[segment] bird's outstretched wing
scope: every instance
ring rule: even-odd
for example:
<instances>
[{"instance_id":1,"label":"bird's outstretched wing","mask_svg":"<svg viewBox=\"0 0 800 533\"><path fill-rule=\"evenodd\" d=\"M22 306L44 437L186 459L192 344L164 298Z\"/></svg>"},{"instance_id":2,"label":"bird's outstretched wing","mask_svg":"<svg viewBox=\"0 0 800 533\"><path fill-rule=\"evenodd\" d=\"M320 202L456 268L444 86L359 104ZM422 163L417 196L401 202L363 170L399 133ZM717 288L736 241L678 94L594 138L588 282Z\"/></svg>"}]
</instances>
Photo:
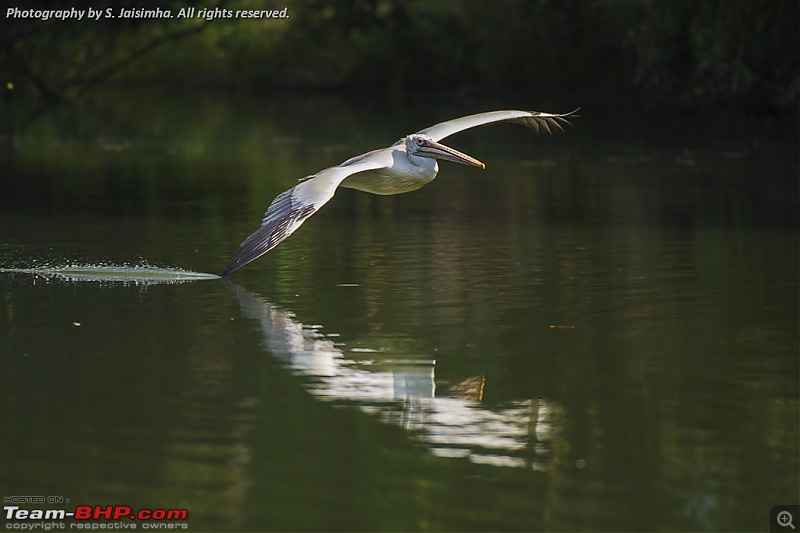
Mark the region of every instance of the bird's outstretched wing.
<instances>
[{"instance_id":1,"label":"bird's outstretched wing","mask_svg":"<svg viewBox=\"0 0 800 533\"><path fill-rule=\"evenodd\" d=\"M482 113L467 116L443 122L422 130L417 133L426 135L437 142L449 136L464 130L479 126L500 122L515 122L527 126L536 132L544 131L551 134L551 127L563 131L562 124L570 124L566 117L574 116L578 109L571 112L563 114L556 114L532 111L505 110Z\"/></svg>"},{"instance_id":2,"label":"bird's outstretched wing","mask_svg":"<svg viewBox=\"0 0 800 533\"><path fill-rule=\"evenodd\" d=\"M238 250L227 266L220 274L222 278L233 273L272 249L294 232L310 216L331 199L340 183L349 176L356 173L380 168L386 165L378 158L369 158L350 165L332 167L319 172L277 196L267 209L260 227L243 241Z\"/></svg>"}]
</instances>

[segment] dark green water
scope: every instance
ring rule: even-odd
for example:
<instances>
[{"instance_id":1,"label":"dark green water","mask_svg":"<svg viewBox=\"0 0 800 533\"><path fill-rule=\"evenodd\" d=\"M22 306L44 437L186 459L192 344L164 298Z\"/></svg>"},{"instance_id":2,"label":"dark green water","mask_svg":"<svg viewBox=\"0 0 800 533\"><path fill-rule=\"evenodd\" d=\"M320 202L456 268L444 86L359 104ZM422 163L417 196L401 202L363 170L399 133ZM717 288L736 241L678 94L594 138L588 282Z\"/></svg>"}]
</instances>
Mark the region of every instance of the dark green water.
<instances>
[{"instance_id":1,"label":"dark green water","mask_svg":"<svg viewBox=\"0 0 800 533\"><path fill-rule=\"evenodd\" d=\"M148 267L215 273L222 269L242 239L256 227L268 202L298 178L442 120L484 109L461 107L381 110L334 101L279 101L221 94L165 95L123 94L82 109L55 108L2 149L0 268L21 269L73 265L83 276L0 270L1 445L3 495L62 495L75 504L189 509L189 530L572 531L768 531L770 507L800 500L797 127L792 122L628 119L621 123L586 108L565 136L537 137L515 124L487 127L449 139L447 143L487 163L485 172L444 162L437 181L412 194L380 198L345 189L280 247L225 281L179 279ZM120 265L144 267L146 276L112 274Z\"/></svg>"}]
</instances>

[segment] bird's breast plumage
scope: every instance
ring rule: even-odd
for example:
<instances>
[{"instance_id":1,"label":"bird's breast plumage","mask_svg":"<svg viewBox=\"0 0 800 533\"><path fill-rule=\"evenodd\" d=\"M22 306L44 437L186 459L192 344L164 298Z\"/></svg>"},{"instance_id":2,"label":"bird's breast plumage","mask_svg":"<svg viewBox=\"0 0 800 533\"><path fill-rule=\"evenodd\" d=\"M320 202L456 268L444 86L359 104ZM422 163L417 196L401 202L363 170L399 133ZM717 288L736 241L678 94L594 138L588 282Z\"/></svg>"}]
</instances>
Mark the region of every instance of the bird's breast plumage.
<instances>
[{"instance_id":1,"label":"bird's breast plumage","mask_svg":"<svg viewBox=\"0 0 800 533\"><path fill-rule=\"evenodd\" d=\"M340 186L380 195L391 195L414 191L422 187L434 179L438 171L438 165L434 159L412 156L410 158L403 147L394 146L383 150L376 150L363 156L385 159L383 167L353 174L344 180ZM342 164L345 165L360 161L358 156Z\"/></svg>"}]
</instances>

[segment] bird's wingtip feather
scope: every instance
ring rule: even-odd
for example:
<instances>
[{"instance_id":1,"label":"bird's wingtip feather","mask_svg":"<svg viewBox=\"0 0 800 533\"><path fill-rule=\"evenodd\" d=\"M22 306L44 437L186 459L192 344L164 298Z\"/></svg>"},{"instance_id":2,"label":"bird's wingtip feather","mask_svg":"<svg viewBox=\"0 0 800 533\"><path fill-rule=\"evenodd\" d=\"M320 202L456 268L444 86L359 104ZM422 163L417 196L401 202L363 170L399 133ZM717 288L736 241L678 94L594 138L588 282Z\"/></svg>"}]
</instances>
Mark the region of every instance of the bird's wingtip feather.
<instances>
[{"instance_id":1,"label":"bird's wingtip feather","mask_svg":"<svg viewBox=\"0 0 800 533\"><path fill-rule=\"evenodd\" d=\"M229 263L219 274L219 278L224 278L237 271L244 265L239 265L235 264L235 259Z\"/></svg>"}]
</instances>

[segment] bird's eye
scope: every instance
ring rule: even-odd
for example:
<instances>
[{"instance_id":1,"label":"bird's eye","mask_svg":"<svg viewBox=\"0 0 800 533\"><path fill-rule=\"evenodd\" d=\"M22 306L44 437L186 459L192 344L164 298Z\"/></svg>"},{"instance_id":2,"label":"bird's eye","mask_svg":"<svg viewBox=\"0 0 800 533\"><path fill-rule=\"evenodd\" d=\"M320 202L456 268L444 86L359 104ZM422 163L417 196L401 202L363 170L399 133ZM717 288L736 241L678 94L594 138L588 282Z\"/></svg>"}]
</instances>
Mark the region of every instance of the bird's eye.
<instances>
[{"instance_id":1,"label":"bird's eye","mask_svg":"<svg viewBox=\"0 0 800 533\"><path fill-rule=\"evenodd\" d=\"M418 138L416 141L417 145L422 146L424 144L424 140L422 138Z\"/></svg>"}]
</instances>

